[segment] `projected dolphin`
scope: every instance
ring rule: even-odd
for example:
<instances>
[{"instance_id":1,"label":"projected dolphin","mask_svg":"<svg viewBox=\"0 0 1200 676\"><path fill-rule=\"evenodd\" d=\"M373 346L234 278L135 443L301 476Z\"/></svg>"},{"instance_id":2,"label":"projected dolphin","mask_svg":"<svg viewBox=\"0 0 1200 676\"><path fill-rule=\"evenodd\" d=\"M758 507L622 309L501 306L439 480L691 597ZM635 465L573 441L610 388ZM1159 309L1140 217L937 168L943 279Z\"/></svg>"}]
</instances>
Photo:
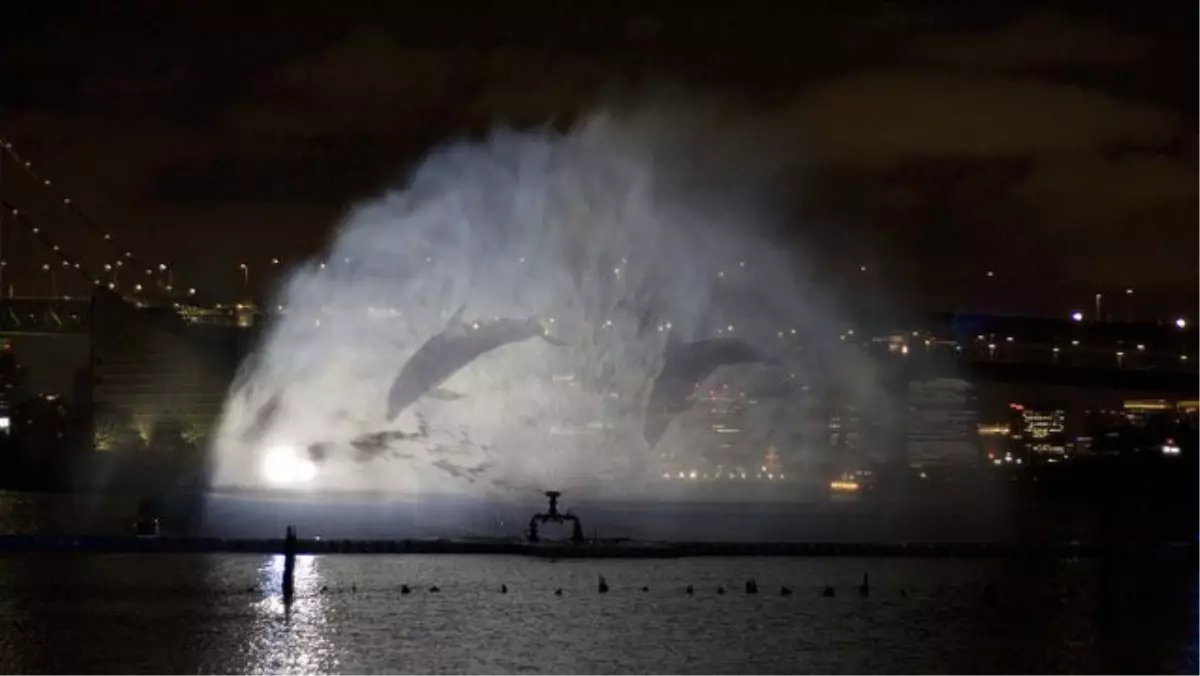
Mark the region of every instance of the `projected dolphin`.
<instances>
[{"instance_id":1,"label":"projected dolphin","mask_svg":"<svg viewBox=\"0 0 1200 676\"><path fill-rule=\"evenodd\" d=\"M766 361L766 359L744 341L737 338L718 338L685 343L671 343L667 346L664 365L653 385L648 403L644 428L644 437L651 447L655 446L666 430L672 418L690 408L694 389L697 383L704 381L720 366L729 364Z\"/></svg>"},{"instance_id":2,"label":"projected dolphin","mask_svg":"<svg viewBox=\"0 0 1200 676\"><path fill-rule=\"evenodd\" d=\"M458 322L457 312L449 328L431 338L418 349L404 365L389 391L387 403L387 419L390 423L405 409L426 395L444 399L456 399L462 396L438 389L449 377L477 358L504 345L539 337L558 347L564 344L546 334L545 328L535 319L512 319L506 318L462 324Z\"/></svg>"}]
</instances>

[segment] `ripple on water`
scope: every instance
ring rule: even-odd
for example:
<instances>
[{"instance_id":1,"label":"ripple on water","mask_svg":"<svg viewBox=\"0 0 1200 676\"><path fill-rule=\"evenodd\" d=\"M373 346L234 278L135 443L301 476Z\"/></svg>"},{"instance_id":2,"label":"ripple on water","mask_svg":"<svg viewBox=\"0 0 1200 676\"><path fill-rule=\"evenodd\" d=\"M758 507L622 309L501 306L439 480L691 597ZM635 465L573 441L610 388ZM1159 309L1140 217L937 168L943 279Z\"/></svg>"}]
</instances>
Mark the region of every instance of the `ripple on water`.
<instances>
[{"instance_id":1,"label":"ripple on water","mask_svg":"<svg viewBox=\"0 0 1200 676\"><path fill-rule=\"evenodd\" d=\"M1196 579L1192 569L1146 572L1097 562L1038 563L856 559L690 559L671 561L545 561L515 557L377 556L299 557L297 564L297 598L289 611L281 601L279 557L224 555L88 556L14 556L0 559L0 672L489 672L644 672L671 673L926 672L1195 671ZM856 590L865 569L870 571L871 595L864 599ZM759 581L760 593L751 597L740 590L750 576ZM610 594L596 593L600 573L611 583ZM826 583L838 588L835 598L821 597ZM415 588L409 596L398 593L404 582ZM778 594L784 584L796 590L791 597ZM695 586L695 596L683 594L687 583ZM718 597L719 584L731 591Z\"/></svg>"}]
</instances>

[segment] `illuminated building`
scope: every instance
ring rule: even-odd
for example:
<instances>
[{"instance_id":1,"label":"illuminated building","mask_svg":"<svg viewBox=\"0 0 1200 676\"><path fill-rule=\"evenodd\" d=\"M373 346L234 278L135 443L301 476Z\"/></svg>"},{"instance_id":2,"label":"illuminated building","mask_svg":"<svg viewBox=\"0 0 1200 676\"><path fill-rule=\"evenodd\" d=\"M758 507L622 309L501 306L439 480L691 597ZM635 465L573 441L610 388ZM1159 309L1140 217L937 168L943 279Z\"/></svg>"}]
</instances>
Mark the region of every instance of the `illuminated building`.
<instances>
[{"instance_id":1,"label":"illuminated building","mask_svg":"<svg viewBox=\"0 0 1200 676\"><path fill-rule=\"evenodd\" d=\"M16 387L18 376L18 365L10 343L4 342L0 349L0 436L6 436L12 434L12 413L17 397Z\"/></svg>"},{"instance_id":2,"label":"illuminated building","mask_svg":"<svg viewBox=\"0 0 1200 676\"><path fill-rule=\"evenodd\" d=\"M1006 437L1011 433L1011 429L1010 425L1004 423L984 424L980 423L977 427L978 433L981 437Z\"/></svg>"},{"instance_id":3,"label":"illuminated building","mask_svg":"<svg viewBox=\"0 0 1200 676\"><path fill-rule=\"evenodd\" d=\"M836 406L829 418L829 446L835 454L844 458L849 455L856 455L861 449L861 420L857 406Z\"/></svg>"},{"instance_id":4,"label":"illuminated building","mask_svg":"<svg viewBox=\"0 0 1200 676\"><path fill-rule=\"evenodd\" d=\"M762 421L755 418L766 414L752 394L737 386L724 381L695 391L692 413L694 421L683 425L689 440L675 451L665 450L660 457L665 479L737 481L778 481L786 478L790 469L802 467L794 449L805 448L805 433L795 433L786 438L764 433Z\"/></svg>"},{"instance_id":5,"label":"illuminated building","mask_svg":"<svg viewBox=\"0 0 1200 676\"><path fill-rule=\"evenodd\" d=\"M1012 425L1005 423L982 423L977 426L979 438L986 459L994 464L999 464L1007 458L1011 458L1011 447Z\"/></svg>"},{"instance_id":6,"label":"illuminated building","mask_svg":"<svg viewBox=\"0 0 1200 676\"><path fill-rule=\"evenodd\" d=\"M244 328L246 329L254 327L261 313L258 307L251 303L239 303L232 305L217 304L213 307L203 307L177 304L173 306L174 311L189 324Z\"/></svg>"},{"instance_id":7,"label":"illuminated building","mask_svg":"<svg viewBox=\"0 0 1200 676\"><path fill-rule=\"evenodd\" d=\"M1013 439L1019 443L1025 454L1031 461L1050 460L1056 461L1066 455L1065 411L1060 407L1055 406L1039 408L1028 407L1020 404L1011 404L1010 408L1017 414L1018 432Z\"/></svg>"},{"instance_id":8,"label":"illuminated building","mask_svg":"<svg viewBox=\"0 0 1200 676\"><path fill-rule=\"evenodd\" d=\"M1144 427L1152 416L1165 414L1170 408L1165 400L1131 400L1124 402L1123 411L1124 416L1128 423L1134 427Z\"/></svg>"},{"instance_id":9,"label":"illuminated building","mask_svg":"<svg viewBox=\"0 0 1200 676\"><path fill-rule=\"evenodd\" d=\"M234 316L237 327L242 328L248 328L254 326L256 315L259 313L257 307L252 303L240 303L235 306L235 311Z\"/></svg>"},{"instance_id":10,"label":"illuminated building","mask_svg":"<svg viewBox=\"0 0 1200 676\"><path fill-rule=\"evenodd\" d=\"M701 443L699 463L702 473L713 477L757 473L762 455L754 448L745 432L747 408L756 404L754 400L748 399L744 391L731 389L727 383L721 383L697 396L697 406L704 407L703 424L709 433L705 435L706 443Z\"/></svg>"},{"instance_id":11,"label":"illuminated building","mask_svg":"<svg viewBox=\"0 0 1200 676\"><path fill-rule=\"evenodd\" d=\"M843 478L844 479L835 480L830 483L830 489L835 493L857 493L860 489L860 484L856 481Z\"/></svg>"},{"instance_id":12,"label":"illuminated building","mask_svg":"<svg viewBox=\"0 0 1200 676\"><path fill-rule=\"evenodd\" d=\"M955 378L937 378L909 382L906 453L908 465L914 468L937 466L974 464L980 460L977 396L973 385L966 380Z\"/></svg>"},{"instance_id":13,"label":"illuminated building","mask_svg":"<svg viewBox=\"0 0 1200 676\"><path fill-rule=\"evenodd\" d=\"M1188 415L1196 415L1200 410L1200 400L1184 400L1177 402L1176 407L1181 414Z\"/></svg>"},{"instance_id":14,"label":"illuminated building","mask_svg":"<svg viewBox=\"0 0 1200 676\"><path fill-rule=\"evenodd\" d=\"M769 445L764 460L763 469L769 473L773 474L777 474L781 473L782 469L778 452L774 445Z\"/></svg>"}]
</instances>

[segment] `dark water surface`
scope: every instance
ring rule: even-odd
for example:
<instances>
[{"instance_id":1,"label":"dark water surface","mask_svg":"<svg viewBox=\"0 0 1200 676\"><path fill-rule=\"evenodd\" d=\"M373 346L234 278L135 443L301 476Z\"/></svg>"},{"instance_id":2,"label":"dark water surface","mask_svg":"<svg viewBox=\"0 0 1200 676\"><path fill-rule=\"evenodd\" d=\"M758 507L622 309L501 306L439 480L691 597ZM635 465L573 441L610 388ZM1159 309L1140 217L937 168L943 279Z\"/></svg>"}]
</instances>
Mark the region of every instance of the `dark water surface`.
<instances>
[{"instance_id":1,"label":"dark water surface","mask_svg":"<svg viewBox=\"0 0 1200 676\"><path fill-rule=\"evenodd\" d=\"M280 557L253 555L43 555L0 555L0 673L410 672L875 673L1197 673L1197 573L1194 555L1179 561L1132 559L1067 561L995 560L726 558L628 561L560 561L494 556L338 555L298 558L296 599L289 613L282 604ZM709 535L722 539L825 538L1043 539L1096 532L1092 517L1002 504L972 511L929 505L904 513L845 506L740 511L724 506L626 511L593 505L580 513L607 532L634 536ZM298 523L304 536L402 535L419 526L430 534L456 535L462 527L480 534L515 534L539 502L522 505L498 524L491 509L422 507L419 514L389 505L314 504L225 497L208 501L204 529L221 534L280 535L284 523ZM0 494L0 533L127 534L139 501L131 496ZM1114 531L1122 542L1154 519L1128 511L1136 520ZM608 595L597 594L597 577L603 573L613 587ZM747 578L757 579L761 593L751 596L742 590ZM858 592L864 571L870 575L870 596ZM820 594L827 583L837 587L833 599ZM781 597L783 584L796 591Z\"/></svg>"},{"instance_id":2,"label":"dark water surface","mask_svg":"<svg viewBox=\"0 0 1200 676\"><path fill-rule=\"evenodd\" d=\"M1137 672L1196 673L1197 595L1195 562L1174 565L1093 561L1028 562L870 559L690 559L667 561L549 561L516 557L404 556L301 556L297 565L297 598L289 613L283 606L279 581L283 560L273 555L17 555L0 558L0 673L433 672L878 673L954 673ZM870 573L870 597L857 591L863 571ZM742 585L753 576L761 593L747 596ZM600 573L612 584L610 594L596 592ZM820 595L825 584L837 586L834 599ZM796 589L792 596L779 595L784 584ZM402 583L414 586L410 596L399 593ZM684 594L686 584L696 585L695 596Z\"/></svg>"}]
</instances>

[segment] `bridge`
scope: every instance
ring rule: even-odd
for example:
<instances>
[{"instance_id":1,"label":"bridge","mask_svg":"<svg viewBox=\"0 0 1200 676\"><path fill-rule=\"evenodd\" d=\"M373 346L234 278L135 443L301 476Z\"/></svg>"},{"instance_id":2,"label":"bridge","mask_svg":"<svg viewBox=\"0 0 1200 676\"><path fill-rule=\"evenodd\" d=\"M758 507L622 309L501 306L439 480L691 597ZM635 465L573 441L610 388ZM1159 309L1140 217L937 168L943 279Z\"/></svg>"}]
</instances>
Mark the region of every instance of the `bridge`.
<instances>
[{"instance_id":1,"label":"bridge","mask_svg":"<svg viewBox=\"0 0 1200 676\"><path fill-rule=\"evenodd\" d=\"M88 334L90 329L91 298L63 298L9 297L0 299L0 337L18 335L67 334Z\"/></svg>"}]
</instances>

